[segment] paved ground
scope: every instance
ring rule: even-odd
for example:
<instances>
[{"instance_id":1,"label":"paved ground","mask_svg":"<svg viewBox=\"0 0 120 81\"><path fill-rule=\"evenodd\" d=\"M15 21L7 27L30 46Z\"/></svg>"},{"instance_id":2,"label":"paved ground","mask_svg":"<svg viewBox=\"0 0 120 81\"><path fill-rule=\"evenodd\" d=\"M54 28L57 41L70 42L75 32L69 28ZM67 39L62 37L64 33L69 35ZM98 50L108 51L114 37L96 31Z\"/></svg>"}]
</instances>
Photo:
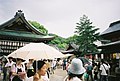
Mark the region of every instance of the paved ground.
<instances>
[{"instance_id":1,"label":"paved ground","mask_svg":"<svg viewBox=\"0 0 120 81\"><path fill-rule=\"evenodd\" d=\"M3 78L1 74L0 76L0 81L2 81L2 77Z\"/></svg>"},{"instance_id":2,"label":"paved ground","mask_svg":"<svg viewBox=\"0 0 120 81\"><path fill-rule=\"evenodd\" d=\"M63 80L67 74L68 73L64 70L60 69L56 69L54 74L50 75L50 81L63 81Z\"/></svg>"}]
</instances>

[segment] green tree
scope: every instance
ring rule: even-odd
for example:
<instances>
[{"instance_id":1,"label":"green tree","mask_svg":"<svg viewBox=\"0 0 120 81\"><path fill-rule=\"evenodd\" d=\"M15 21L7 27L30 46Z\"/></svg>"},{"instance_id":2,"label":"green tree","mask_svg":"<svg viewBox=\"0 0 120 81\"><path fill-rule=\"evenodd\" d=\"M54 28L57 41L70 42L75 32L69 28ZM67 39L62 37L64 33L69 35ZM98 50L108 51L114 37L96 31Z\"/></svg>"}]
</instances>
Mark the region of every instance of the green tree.
<instances>
[{"instance_id":1,"label":"green tree","mask_svg":"<svg viewBox=\"0 0 120 81\"><path fill-rule=\"evenodd\" d=\"M75 34L75 35L68 37L66 40L68 44L71 43L76 43L76 38L77 40L78 35Z\"/></svg>"},{"instance_id":2,"label":"green tree","mask_svg":"<svg viewBox=\"0 0 120 81\"><path fill-rule=\"evenodd\" d=\"M68 46L67 41L65 38L59 36L54 34L54 36L55 38L51 41L48 43L51 44L55 45L61 50L63 50Z\"/></svg>"},{"instance_id":3,"label":"green tree","mask_svg":"<svg viewBox=\"0 0 120 81\"><path fill-rule=\"evenodd\" d=\"M55 38L48 43L51 44L52 44L56 46L60 49L63 50L68 46L67 41L66 39L57 35L53 34L49 34L50 36L54 36ZM44 26L39 24L38 22L34 21L30 21L28 22L40 31L40 32L46 34L47 35L48 34L48 30L44 28Z\"/></svg>"},{"instance_id":4,"label":"green tree","mask_svg":"<svg viewBox=\"0 0 120 81\"><path fill-rule=\"evenodd\" d=\"M97 52L98 52L97 47L94 43L95 41L99 40L99 32L96 32L100 29L99 28L95 28L95 26L92 26L92 21L91 23L90 19L87 19L89 18L85 15L82 16L84 17L80 17L80 21L77 23L75 24L77 24L75 33L79 34L78 35L77 38L76 42L77 40L76 44L77 43L78 46L79 44L79 51L80 51L83 53L79 56L82 56L86 54L91 54Z\"/></svg>"},{"instance_id":5,"label":"green tree","mask_svg":"<svg viewBox=\"0 0 120 81\"><path fill-rule=\"evenodd\" d=\"M42 33L46 34L47 35L48 34L48 30L42 25L41 26L38 22L34 21L29 21L30 25L31 24L36 28Z\"/></svg>"}]
</instances>

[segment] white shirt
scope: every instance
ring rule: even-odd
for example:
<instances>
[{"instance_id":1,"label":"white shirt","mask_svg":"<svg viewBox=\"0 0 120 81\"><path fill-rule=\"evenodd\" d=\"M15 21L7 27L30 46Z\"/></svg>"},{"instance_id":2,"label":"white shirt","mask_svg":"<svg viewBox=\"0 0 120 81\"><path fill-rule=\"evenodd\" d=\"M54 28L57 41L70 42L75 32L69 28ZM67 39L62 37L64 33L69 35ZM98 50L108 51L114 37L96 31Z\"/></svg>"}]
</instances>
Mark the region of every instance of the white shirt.
<instances>
[{"instance_id":1,"label":"white shirt","mask_svg":"<svg viewBox=\"0 0 120 81\"><path fill-rule=\"evenodd\" d=\"M51 67L55 67L56 65L56 61L53 60L51 66Z\"/></svg>"},{"instance_id":2,"label":"white shirt","mask_svg":"<svg viewBox=\"0 0 120 81\"><path fill-rule=\"evenodd\" d=\"M41 76L44 81L50 81L48 77L45 75L46 76Z\"/></svg>"},{"instance_id":3,"label":"white shirt","mask_svg":"<svg viewBox=\"0 0 120 81\"><path fill-rule=\"evenodd\" d=\"M83 81L81 80L77 77L73 77L72 79L68 80L67 77L69 76L65 77L64 81Z\"/></svg>"},{"instance_id":4,"label":"white shirt","mask_svg":"<svg viewBox=\"0 0 120 81\"><path fill-rule=\"evenodd\" d=\"M27 67L27 69L34 69L32 65L34 64L31 63L30 65L28 62Z\"/></svg>"},{"instance_id":5,"label":"white shirt","mask_svg":"<svg viewBox=\"0 0 120 81\"><path fill-rule=\"evenodd\" d=\"M14 64L15 64L12 60L11 64L10 62L6 63L5 67L9 67L10 65L10 67Z\"/></svg>"},{"instance_id":6,"label":"white shirt","mask_svg":"<svg viewBox=\"0 0 120 81\"><path fill-rule=\"evenodd\" d=\"M33 81L33 76L29 77L30 78L27 77L25 81Z\"/></svg>"},{"instance_id":7,"label":"white shirt","mask_svg":"<svg viewBox=\"0 0 120 81\"><path fill-rule=\"evenodd\" d=\"M102 71L101 74L102 75L107 75L106 71L107 70L109 70L110 66L108 65L107 67L107 65L103 63L104 64L100 65L100 70ZM104 67L105 67L105 68L104 69ZM105 69L106 69L106 70L105 70Z\"/></svg>"},{"instance_id":8,"label":"white shirt","mask_svg":"<svg viewBox=\"0 0 120 81\"><path fill-rule=\"evenodd\" d=\"M25 67L22 63L21 66L17 66L17 64L13 64L15 65L12 65L11 70L11 72L13 72L17 73L17 70L18 68L22 70L22 72L25 72ZM11 75L10 79L11 77L11 81L12 80L14 76ZM24 81L24 80L23 79L23 81Z\"/></svg>"}]
</instances>

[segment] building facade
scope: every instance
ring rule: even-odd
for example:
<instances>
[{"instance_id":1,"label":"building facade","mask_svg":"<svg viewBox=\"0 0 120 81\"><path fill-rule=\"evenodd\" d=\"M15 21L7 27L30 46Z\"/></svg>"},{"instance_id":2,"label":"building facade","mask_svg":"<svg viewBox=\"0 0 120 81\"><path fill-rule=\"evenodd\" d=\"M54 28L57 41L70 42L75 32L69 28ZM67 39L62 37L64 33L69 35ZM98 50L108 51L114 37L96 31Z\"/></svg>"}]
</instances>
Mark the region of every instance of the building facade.
<instances>
[{"instance_id":1,"label":"building facade","mask_svg":"<svg viewBox=\"0 0 120 81\"><path fill-rule=\"evenodd\" d=\"M116 22L111 23L108 29L105 30L101 35L101 36L103 39L102 43L104 44L102 45L97 48L102 49L102 53L112 54L113 53L120 53L120 21L116 21Z\"/></svg>"},{"instance_id":2,"label":"building facade","mask_svg":"<svg viewBox=\"0 0 120 81\"><path fill-rule=\"evenodd\" d=\"M49 36L42 33L28 22L25 18L24 13L20 10L17 11L19 12L16 12L15 16L6 22L0 25L0 56L4 55L8 55L9 54L15 50L31 42L42 42L46 43L55 38L53 36Z\"/></svg>"}]
</instances>

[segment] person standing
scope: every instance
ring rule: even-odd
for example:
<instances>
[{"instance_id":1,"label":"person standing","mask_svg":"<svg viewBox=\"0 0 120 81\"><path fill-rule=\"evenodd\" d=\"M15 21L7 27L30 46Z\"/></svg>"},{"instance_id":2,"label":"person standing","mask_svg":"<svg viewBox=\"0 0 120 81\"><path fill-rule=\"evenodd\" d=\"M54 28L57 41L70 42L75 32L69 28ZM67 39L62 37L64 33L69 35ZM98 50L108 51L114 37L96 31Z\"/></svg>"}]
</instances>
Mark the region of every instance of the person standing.
<instances>
[{"instance_id":1,"label":"person standing","mask_svg":"<svg viewBox=\"0 0 120 81\"><path fill-rule=\"evenodd\" d=\"M98 67L97 63L94 63L94 68L93 66L94 74L94 81L97 81L98 79Z\"/></svg>"},{"instance_id":2,"label":"person standing","mask_svg":"<svg viewBox=\"0 0 120 81\"><path fill-rule=\"evenodd\" d=\"M11 81L25 81L26 77L26 74L25 67L22 63L22 62L26 61L20 58L16 58L16 64L13 64L11 68L11 78L10 76Z\"/></svg>"},{"instance_id":3,"label":"person standing","mask_svg":"<svg viewBox=\"0 0 120 81\"><path fill-rule=\"evenodd\" d=\"M47 67L47 77L50 78L50 61L48 60L42 60L46 63Z\"/></svg>"},{"instance_id":4,"label":"person standing","mask_svg":"<svg viewBox=\"0 0 120 81\"><path fill-rule=\"evenodd\" d=\"M110 67L109 64L108 66L104 60L101 60L100 71L101 69L101 81L108 81L108 71Z\"/></svg>"},{"instance_id":5,"label":"person standing","mask_svg":"<svg viewBox=\"0 0 120 81\"><path fill-rule=\"evenodd\" d=\"M5 66L5 67L10 68L12 68L10 67L14 64L13 59L13 57L8 57L9 60L8 61Z\"/></svg>"},{"instance_id":6,"label":"person standing","mask_svg":"<svg viewBox=\"0 0 120 81\"><path fill-rule=\"evenodd\" d=\"M2 69L2 59L0 59L0 77L1 79Z\"/></svg>"},{"instance_id":7,"label":"person standing","mask_svg":"<svg viewBox=\"0 0 120 81\"><path fill-rule=\"evenodd\" d=\"M4 80L8 79L9 79L9 81L10 81L11 69L12 65L16 63L13 62L13 57L8 57L8 61L5 66L6 69L6 73L4 75ZM7 74L8 74L8 75L7 76ZM8 80L7 80L7 81L8 81Z\"/></svg>"},{"instance_id":8,"label":"person standing","mask_svg":"<svg viewBox=\"0 0 120 81\"><path fill-rule=\"evenodd\" d=\"M33 81L49 81L48 77L46 76L47 72L46 74L47 70L47 66L45 62L43 61L35 61L33 64L35 75L33 77Z\"/></svg>"},{"instance_id":9,"label":"person standing","mask_svg":"<svg viewBox=\"0 0 120 81\"><path fill-rule=\"evenodd\" d=\"M67 59L64 59L63 62L63 70L66 70Z\"/></svg>"},{"instance_id":10,"label":"person standing","mask_svg":"<svg viewBox=\"0 0 120 81\"><path fill-rule=\"evenodd\" d=\"M56 59L52 60L51 67L51 71L54 75L54 71L56 68L56 60L54 60Z\"/></svg>"},{"instance_id":11,"label":"person standing","mask_svg":"<svg viewBox=\"0 0 120 81\"><path fill-rule=\"evenodd\" d=\"M33 65L34 59L29 59L29 61L26 66L27 68L27 76L28 78L34 75L34 70Z\"/></svg>"},{"instance_id":12,"label":"person standing","mask_svg":"<svg viewBox=\"0 0 120 81\"><path fill-rule=\"evenodd\" d=\"M74 58L71 62L71 64L69 68L68 69L68 76L65 77L64 81L83 81L82 77L83 75L86 71L84 67L83 68L83 64L81 60L77 58Z\"/></svg>"},{"instance_id":13,"label":"person standing","mask_svg":"<svg viewBox=\"0 0 120 81\"><path fill-rule=\"evenodd\" d=\"M91 81L93 81L93 77L92 68L93 70L92 64L88 63L87 67L86 68L88 76L87 81L89 81L89 75L91 77Z\"/></svg>"}]
</instances>

